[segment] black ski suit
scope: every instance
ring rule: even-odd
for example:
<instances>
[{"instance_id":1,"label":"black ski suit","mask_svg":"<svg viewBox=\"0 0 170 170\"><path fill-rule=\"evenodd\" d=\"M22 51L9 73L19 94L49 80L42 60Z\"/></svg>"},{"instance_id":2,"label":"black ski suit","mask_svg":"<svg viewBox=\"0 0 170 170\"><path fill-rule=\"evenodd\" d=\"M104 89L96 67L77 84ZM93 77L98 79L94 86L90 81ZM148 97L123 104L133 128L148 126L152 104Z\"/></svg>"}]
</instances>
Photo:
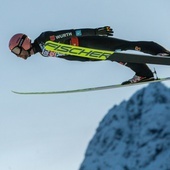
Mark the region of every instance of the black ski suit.
<instances>
[{"instance_id":1,"label":"black ski suit","mask_svg":"<svg viewBox=\"0 0 170 170\"><path fill-rule=\"evenodd\" d=\"M45 56L46 55L43 50L44 50L44 46L45 42L49 40L57 42L59 42L67 44L71 44L72 37L77 37L79 46L93 48L104 50L114 51L119 50L123 51L124 50L137 50L146 53L154 55L156 55L160 53L166 53L170 54L170 52L158 44L152 41L128 41L106 36L101 36L97 35L97 29L92 29L86 28L84 29L77 29L54 31L48 31L44 32L38 37L37 37L32 45L35 53L39 52L43 55ZM146 64L132 63L121 63L132 69L135 73L136 75L146 77L153 77L153 74ZM97 61L87 58L86 58L75 56L65 55L67 56L58 56L59 58L63 58L68 60L87 61Z\"/></svg>"}]
</instances>

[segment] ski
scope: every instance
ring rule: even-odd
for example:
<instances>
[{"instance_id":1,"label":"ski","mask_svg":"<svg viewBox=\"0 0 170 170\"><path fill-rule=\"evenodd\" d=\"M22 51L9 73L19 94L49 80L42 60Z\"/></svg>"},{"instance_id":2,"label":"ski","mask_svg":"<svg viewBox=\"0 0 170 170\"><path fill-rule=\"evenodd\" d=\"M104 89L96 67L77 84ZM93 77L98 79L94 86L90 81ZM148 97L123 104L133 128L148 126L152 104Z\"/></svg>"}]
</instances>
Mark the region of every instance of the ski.
<instances>
[{"instance_id":1,"label":"ski","mask_svg":"<svg viewBox=\"0 0 170 170\"><path fill-rule=\"evenodd\" d=\"M45 44L45 49L44 53L46 53L50 56L65 55L71 55L76 56L83 57L95 60L108 60L120 62L140 63L155 64L166 65L170 65L170 56L160 56L154 55L136 54L131 54L127 53L110 51L94 49L84 47L69 45L51 41L47 41Z\"/></svg>"},{"instance_id":2,"label":"ski","mask_svg":"<svg viewBox=\"0 0 170 170\"><path fill-rule=\"evenodd\" d=\"M123 85L119 84L111 85L102 86L87 88L77 89L71 90L55 91L39 92L27 92L11 91L16 94L31 95L36 95L51 94L66 94L71 93L86 92L101 90L112 89L126 87L138 85L141 85L149 83L153 83L165 81L170 80L170 77L165 77L167 78L161 78L145 82L142 82L130 84Z\"/></svg>"}]
</instances>

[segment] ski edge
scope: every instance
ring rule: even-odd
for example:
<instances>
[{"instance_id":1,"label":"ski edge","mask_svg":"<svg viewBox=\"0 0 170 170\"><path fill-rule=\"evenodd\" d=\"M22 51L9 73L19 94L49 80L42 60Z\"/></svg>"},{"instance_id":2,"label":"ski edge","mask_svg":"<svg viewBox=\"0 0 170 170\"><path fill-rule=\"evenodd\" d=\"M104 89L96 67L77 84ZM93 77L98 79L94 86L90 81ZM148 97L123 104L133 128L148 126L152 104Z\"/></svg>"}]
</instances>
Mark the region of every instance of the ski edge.
<instances>
[{"instance_id":1,"label":"ski edge","mask_svg":"<svg viewBox=\"0 0 170 170\"><path fill-rule=\"evenodd\" d=\"M42 92L43 91L37 92L24 92L16 91L12 90L12 92L16 94L29 95L37 95L52 94L61 94L76 93L85 92L96 91L101 90L112 89L117 88L126 87L130 86L129 87L137 85L149 84L159 82L170 80L170 77L165 77L167 78L163 78L157 79L153 81L149 81L137 83L124 85L118 84L113 85L101 86L89 88L85 88L72 90L54 91L50 91Z\"/></svg>"}]
</instances>

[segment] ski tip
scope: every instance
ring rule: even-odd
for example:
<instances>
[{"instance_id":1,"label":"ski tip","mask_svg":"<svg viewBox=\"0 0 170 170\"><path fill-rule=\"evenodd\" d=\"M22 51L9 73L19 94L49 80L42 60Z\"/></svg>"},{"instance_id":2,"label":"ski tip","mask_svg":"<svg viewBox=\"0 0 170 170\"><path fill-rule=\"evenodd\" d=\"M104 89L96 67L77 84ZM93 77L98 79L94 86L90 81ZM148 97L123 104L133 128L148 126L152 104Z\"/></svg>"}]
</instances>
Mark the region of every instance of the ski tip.
<instances>
[{"instance_id":1,"label":"ski tip","mask_svg":"<svg viewBox=\"0 0 170 170\"><path fill-rule=\"evenodd\" d=\"M28 95L33 94L37 94L33 92L20 92L11 90L12 93L23 95L30 94Z\"/></svg>"},{"instance_id":2,"label":"ski tip","mask_svg":"<svg viewBox=\"0 0 170 170\"><path fill-rule=\"evenodd\" d=\"M19 94L24 94L21 92L19 92L11 90L12 93Z\"/></svg>"},{"instance_id":3,"label":"ski tip","mask_svg":"<svg viewBox=\"0 0 170 170\"><path fill-rule=\"evenodd\" d=\"M23 95L36 95L49 94L54 94L56 92L22 92L11 90L11 92L16 94Z\"/></svg>"}]
</instances>

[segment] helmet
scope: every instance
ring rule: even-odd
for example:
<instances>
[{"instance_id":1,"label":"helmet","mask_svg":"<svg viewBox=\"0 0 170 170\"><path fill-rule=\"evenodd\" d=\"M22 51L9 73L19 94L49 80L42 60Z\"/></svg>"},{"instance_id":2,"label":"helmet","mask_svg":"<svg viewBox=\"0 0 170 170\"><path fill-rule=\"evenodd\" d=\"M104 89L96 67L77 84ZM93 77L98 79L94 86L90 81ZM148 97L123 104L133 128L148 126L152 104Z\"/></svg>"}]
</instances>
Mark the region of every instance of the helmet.
<instances>
[{"instance_id":1,"label":"helmet","mask_svg":"<svg viewBox=\"0 0 170 170\"><path fill-rule=\"evenodd\" d=\"M26 35L21 33L17 33L19 34L16 34L10 39L9 44L9 49L12 51L15 47L19 47L21 49L23 48L25 50L29 50L31 47L31 42L30 38Z\"/></svg>"}]
</instances>

